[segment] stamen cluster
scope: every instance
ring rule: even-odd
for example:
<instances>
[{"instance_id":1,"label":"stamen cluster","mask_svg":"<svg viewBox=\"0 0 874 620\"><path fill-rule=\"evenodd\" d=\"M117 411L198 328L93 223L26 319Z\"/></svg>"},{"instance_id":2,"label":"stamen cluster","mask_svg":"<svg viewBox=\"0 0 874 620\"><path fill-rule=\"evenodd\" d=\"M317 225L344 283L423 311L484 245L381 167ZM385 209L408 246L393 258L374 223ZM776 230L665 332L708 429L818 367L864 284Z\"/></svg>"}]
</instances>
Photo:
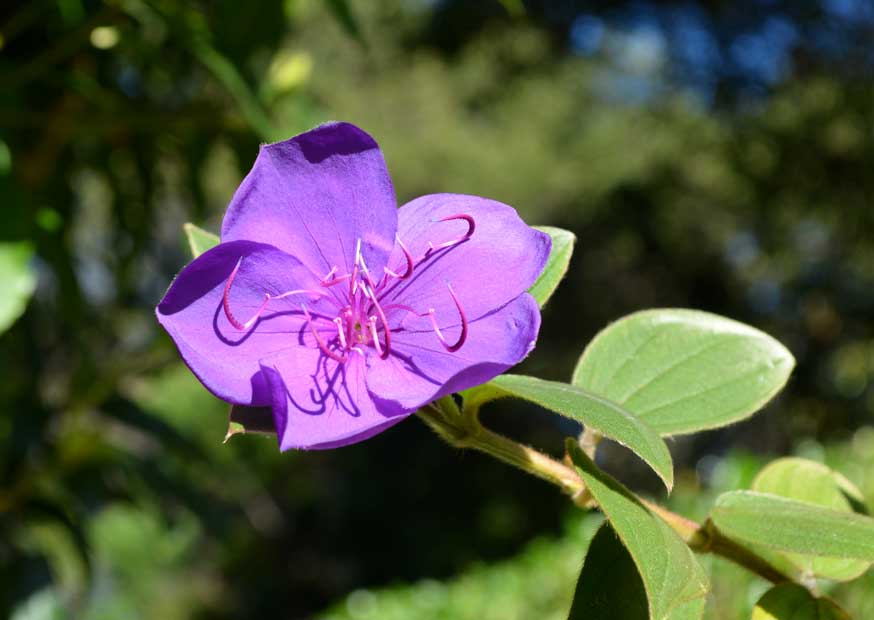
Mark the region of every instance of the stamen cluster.
<instances>
[{"instance_id":1,"label":"stamen cluster","mask_svg":"<svg viewBox=\"0 0 874 620\"><path fill-rule=\"evenodd\" d=\"M392 333L403 329L401 321L392 328L388 315L396 316L394 311L400 310L404 319L410 314L429 319L436 337L447 351L456 352L464 345L468 334L468 321L460 300L448 281L447 288L460 316L461 332L455 343L449 343L439 327L433 307L423 312L401 303L383 303L398 281L409 280L424 262L438 258L440 253L471 238L476 228L474 217L466 214L456 214L443 217L436 221L464 220L469 229L458 238L436 244L429 242L428 250L419 259L415 259L397 234L396 241L404 256L407 266L402 274L385 267L377 281L371 274L361 252L361 240L357 242L354 262L351 273L339 275L339 267L333 266L320 282L320 288L290 290L277 295L265 293L263 301L250 318L243 323L235 317L230 307L229 295L242 261L238 260L225 285L222 301L223 310L230 324L239 331L248 331L254 327L271 301L296 296L324 299L336 307L337 313L333 318L320 313L311 312L305 301L300 303L301 311L319 349L328 357L340 363L345 363L353 352L364 354L371 347L381 359L386 359L391 351ZM328 290L345 283L347 287L345 294L337 295Z\"/></svg>"}]
</instances>

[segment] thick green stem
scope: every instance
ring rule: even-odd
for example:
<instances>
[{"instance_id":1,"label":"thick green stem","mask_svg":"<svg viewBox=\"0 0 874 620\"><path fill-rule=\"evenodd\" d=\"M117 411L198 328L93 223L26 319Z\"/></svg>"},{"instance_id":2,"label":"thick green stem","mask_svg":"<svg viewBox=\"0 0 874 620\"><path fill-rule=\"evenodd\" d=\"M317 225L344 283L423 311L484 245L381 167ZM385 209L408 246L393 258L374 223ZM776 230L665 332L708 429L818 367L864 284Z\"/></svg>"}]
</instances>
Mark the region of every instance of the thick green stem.
<instances>
[{"instance_id":1,"label":"thick green stem","mask_svg":"<svg viewBox=\"0 0 874 620\"><path fill-rule=\"evenodd\" d=\"M477 415L460 411L454 401L447 397L420 410L417 415L442 438L454 447L476 449L556 485L569 495L577 506L587 510L595 505L583 481L573 468L530 447L484 428L480 423ZM774 583L789 581L788 577L748 549L722 535L709 521L702 525L675 513L657 504L641 499L643 505L670 525L690 548L699 553L713 553L729 560Z\"/></svg>"},{"instance_id":2,"label":"thick green stem","mask_svg":"<svg viewBox=\"0 0 874 620\"><path fill-rule=\"evenodd\" d=\"M475 417L458 415L447 404L442 402L438 405L429 405L419 411L418 416L441 437L455 447L474 449L485 453L558 486L565 492L574 498L575 503L584 504L589 498L581 480L573 469L535 449L517 442L483 427Z\"/></svg>"}]
</instances>

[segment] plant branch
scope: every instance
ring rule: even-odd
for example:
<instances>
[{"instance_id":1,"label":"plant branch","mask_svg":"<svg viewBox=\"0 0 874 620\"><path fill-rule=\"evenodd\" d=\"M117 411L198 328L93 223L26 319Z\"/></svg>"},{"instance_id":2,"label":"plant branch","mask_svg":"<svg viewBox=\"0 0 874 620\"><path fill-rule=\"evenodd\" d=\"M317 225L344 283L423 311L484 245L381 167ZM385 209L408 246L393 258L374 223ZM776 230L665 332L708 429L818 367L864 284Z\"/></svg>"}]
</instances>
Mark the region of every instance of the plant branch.
<instances>
[{"instance_id":1,"label":"plant branch","mask_svg":"<svg viewBox=\"0 0 874 620\"><path fill-rule=\"evenodd\" d=\"M483 427L475 417L461 415L454 403L437 402L420 409L417 415L442 438L454 447L476 449L558 486L566 493L574 498L574 502L582 506L590 499L582 480L572 468L532 448Z\"/></svg>"},{"instance_id":2,"label":"plant branch","mask_svg":"<svg viewBox=\"0 0 874 620\"><path fill-rule=\"evenodd\" d=\"M475 449L556 485L571 497L574 504L583 509L594 508L595 503L583 481L573 468L534 449L483 427L474 413L462 412L449 396L419 410L417 415L444 440L454 447ZM702 524L679 515L658 504L638 498L650 511L667 522L689 547L697 553L711 553L730 560L774 584L792 580L753 552L723 535L708 521ZM592 449L597 444L596 440L590 442Z\"/></svg>"}]
</instances>

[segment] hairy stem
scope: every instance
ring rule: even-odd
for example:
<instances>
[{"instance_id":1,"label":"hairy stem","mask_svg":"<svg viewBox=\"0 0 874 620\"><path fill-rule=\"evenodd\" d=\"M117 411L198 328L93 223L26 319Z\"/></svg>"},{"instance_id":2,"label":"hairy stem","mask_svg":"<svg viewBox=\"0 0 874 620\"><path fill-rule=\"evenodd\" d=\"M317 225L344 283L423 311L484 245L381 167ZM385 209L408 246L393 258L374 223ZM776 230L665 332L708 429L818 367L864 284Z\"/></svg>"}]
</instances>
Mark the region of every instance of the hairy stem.
<instances>
[{"instance_id":1,"label":"hairy stem","mask_svg":"<svg viewBox=\"0 0 874 620\"><path fill-rule=\"evenodd\" d=\"M582 505L590 499L581 480L574 469L532 448L485 428L474 417L455 414L458 410L454 403L438 402L440 403L426 406L418 412L418 416L442 438L455 447L478 450L554 484L573 497L575 502Z\"/></svg>"},{"instance_id":2,"label":"hairy stem","mask_svg":"<svg viewBox=\"0 0 874 620\"><path fill-rule=\"evenodd\" d=\"M454 447L475 449L556 485L573 499L574 504L583 509L593 508L595 504L587 488L575 469L532 448L483 427L477 416L463 413L449 396L419 410L417 415L442 438ZM699 553L711 553L729 560L773 583L791 581L788 577L753 552L723 535L708 521L702 524L679 515L658 504L638 498L652 513L657 515L670 525L690 548ZM600 437L589 443L593 449Z\"/></svg>"}]
</instances>

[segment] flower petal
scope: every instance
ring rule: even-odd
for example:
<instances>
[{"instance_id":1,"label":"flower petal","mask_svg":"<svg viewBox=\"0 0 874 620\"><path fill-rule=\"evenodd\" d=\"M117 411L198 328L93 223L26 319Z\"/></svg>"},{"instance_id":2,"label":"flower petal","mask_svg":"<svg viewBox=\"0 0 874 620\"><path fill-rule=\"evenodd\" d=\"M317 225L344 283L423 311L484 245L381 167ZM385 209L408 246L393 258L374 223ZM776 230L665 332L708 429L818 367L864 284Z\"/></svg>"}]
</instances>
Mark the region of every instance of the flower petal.
<instances>
[{"instance_id":1,"label":"flower petal","mask_svg":"<svg viewBox=\"0 0 874 620\"><path fill-rule=\"evenodd\" d=\"M237 190L229 206L222 225L222 241L251 240L273 245L297 257L314 273L323 276L335 266L349 274L354 263L357 240L361 239L363 255L370 267L380 273L393 246L397 223L397 209L393 187L379 146L367 133L349 123L328 123L286 141L262 146L252 169Z\"/></svg>"},{"instance_id":2,"label":"flower petal","mask_svg":"<svg viewBox=\"0 0 874 620\"><path fill-rule=\"evenodd\" d=\"M367 373L367 385L377 402L390 410L414 410L420 406L446 395L463 390L488 381L521 361L533 348L540 327L540 315L537 303L529 294L524 293L499 309L470 323L468 337L464 344L457 352L451 353L442 347L434 333L401 331L393 332L392 353L387 360L374 361ZM456 337L459 327L446 329L449 341Z\"/></svg>"},{"instance_id":3,"label":"flower petal","mask_svg":"<svg viewBox=\"0 0 874 620\"><path fill-rule=\"evenodd\" d=\"M470 321L493 311L528 290L545 266L550 251L551 241L549 236L526 225L512 207L495 201L473 196L453 194L435 194L413 200L399 209L399 237L417 263L411 278L390 283L380 298L384 305L403 304L422 313L434 307L439 326L459 324L459 313L447 287L450 283ZM468 223L462 219L439 221L444 218L460 214L471 216L476 224L471 238L450 247L439 248L441 244L463 237L468 230ZM396 246L389 261L389 269L403 274L406 262L402 250ZM439 249L424 258L429 252L429 242ZM421 323L426 330L431 323L426 321Z\"/></svg>"},{"instance_id":4,"label":"flower petal","mask_svg":"<svg viewBox=\"0 0 874 620\"><path fill-rule=\"evenodd\" d=\"M326 449L355 443L370 437L403 420L409 412L396 412L392 415L385 414L374 402L365 385L366 361L363 354L352 352L346 364L340 364L328 358L317 349L297 347L262 360L263 373L271 389L274 418L281 450L295 449Z\"/></svg>"},{"instance_id":5,"label":"flower petal","mask_svg":"<svg viewBox=\"0 0 874 620\"><path fill-rule=\"evenodd\" d=\"M246 322L263 303L266 293L277 295L297 289L320 289L318 278L302 265L299 260L272 246L246 241L221 243L186 266L173 282L156 310L158 320L174 341L186 363L205 386L222 400L245 405L266 405L272 402L260 372L259 360L280 350L301 345L307 337L312 340L302 316L300 303L306 303L311 312L333 316L335 311L330 301L308 294L271 300L258 320L247 330L238 330L229 321L223 307L223 298L228 280L237 264L239 268L228 294L228 305L238 322Z\"/></svg>"}]
</instances>

